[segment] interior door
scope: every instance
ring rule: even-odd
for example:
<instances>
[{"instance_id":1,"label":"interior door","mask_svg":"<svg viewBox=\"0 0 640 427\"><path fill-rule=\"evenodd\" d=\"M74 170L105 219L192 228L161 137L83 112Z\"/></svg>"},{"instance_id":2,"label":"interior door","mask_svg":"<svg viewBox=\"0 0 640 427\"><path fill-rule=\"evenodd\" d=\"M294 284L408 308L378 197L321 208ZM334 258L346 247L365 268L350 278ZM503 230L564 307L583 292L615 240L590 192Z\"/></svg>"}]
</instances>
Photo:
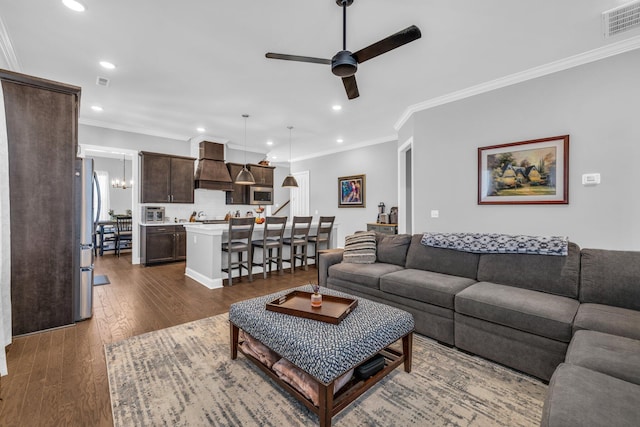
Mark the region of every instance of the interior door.
<instances>
[{"instance_id":1,"label":"interior door","mask_svg":"<svg viewBox=\"0 0 640 427\"><path fill-rule=\"evenodd\" d=\"M290 190L291 210L290 208L291 216L309 216L309 171L304 171L302 172L292 173L298 183L298 187L291 188Z\"/></svg>"}]
</instances>

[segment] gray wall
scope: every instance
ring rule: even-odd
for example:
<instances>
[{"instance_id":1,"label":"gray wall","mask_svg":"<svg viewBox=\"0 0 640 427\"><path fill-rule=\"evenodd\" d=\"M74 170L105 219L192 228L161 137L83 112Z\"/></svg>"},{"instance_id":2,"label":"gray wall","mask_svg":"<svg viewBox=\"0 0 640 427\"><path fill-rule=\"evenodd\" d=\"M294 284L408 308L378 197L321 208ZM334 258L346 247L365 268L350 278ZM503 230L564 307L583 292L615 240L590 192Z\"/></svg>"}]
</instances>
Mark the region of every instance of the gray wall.
<instances>
[{"instance_id":1,"label":"gray wall","mask_svg":"<svg viewBox=\"0 0 640 427\"><path fill-rule=\"evenodd\" d=\"M637 78L640 67L640 50L631 52L414 114L414 123L408 122L400 133L406 138L411 133L414 139L415 232L430 231L496 232L541 235L566 235L582 247L590 247L629 250L640 250L640 192L638 188L638 162L640 155L640 86ZM569 205L477 205L477 147L486 146L561 135L570 134ZM582 173L601 173L602 182L599 186L588 187L581 184ZM430 218L428 214L433 208L440 211L440 218Z\"/></svg>"},{"instance_id":2,"label":"gray wall","mask_svg":"<svg viewBox=\"0 0 640 427\"><path fill-rule=\"evenodd\" d=\"M336 216L336 223L340 225L337 240L338 247L344 246L344 237L358 230L366 230L367 223L376 221L378 212L378 204L384 201L387 213L391 206L397 206L397 141L388 142L293 163L292 168L294 172L309 171L309 185L310 215L319 216ZM366 174L366 208L338 208L338 177Z\"/></svg>"},{"instance_id":3,"label":"gray wall","mask_svg":"<svg viewBox=\"0 0 640 427\"><path fill-rule=\"evenodd\" d=\"M110 186L105 190L109 191L109 206L104 206L101 208L107 211L112 208L115 214L125 214L127 210L132 210L132 188L128 187L127 189L113 188ZM122 180L123 171L122 164L122 159L118 159L99 157L92 157L94 160L94 169L97 171L106 171L109 175L109 184L115 178ZM125 166L127 185L132 178L132 167L131 160L125 160ZM137 180L134 178L134 185Z\"/></svg>"}]
</instances>

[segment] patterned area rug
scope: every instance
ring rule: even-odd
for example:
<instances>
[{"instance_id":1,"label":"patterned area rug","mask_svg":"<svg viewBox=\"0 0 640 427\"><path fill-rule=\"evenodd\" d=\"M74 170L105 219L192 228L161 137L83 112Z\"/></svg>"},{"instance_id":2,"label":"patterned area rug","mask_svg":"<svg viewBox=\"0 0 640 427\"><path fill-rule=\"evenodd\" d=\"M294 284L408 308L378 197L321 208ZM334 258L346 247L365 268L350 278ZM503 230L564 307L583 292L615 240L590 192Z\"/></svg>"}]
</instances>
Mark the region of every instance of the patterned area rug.
<instances>
[{"instance_id":1,"label":"patterned area rug","mask_svg":"<svg viewBox=\"0 0 640 427\"><path fill-rule=\"evenodd\" d=\"M229 360L229 317L225 314L145 334L105 346L114 426L194 426L213 425L236 426L306 426L318 424L318 418L274 383L240 354L235 361ZM484 360L441 345L422 336L414 335L413 368L410 375L398 368L333 419L333 426L539 426L547 386L539 381Z\"/></svg>"}]
</instances>

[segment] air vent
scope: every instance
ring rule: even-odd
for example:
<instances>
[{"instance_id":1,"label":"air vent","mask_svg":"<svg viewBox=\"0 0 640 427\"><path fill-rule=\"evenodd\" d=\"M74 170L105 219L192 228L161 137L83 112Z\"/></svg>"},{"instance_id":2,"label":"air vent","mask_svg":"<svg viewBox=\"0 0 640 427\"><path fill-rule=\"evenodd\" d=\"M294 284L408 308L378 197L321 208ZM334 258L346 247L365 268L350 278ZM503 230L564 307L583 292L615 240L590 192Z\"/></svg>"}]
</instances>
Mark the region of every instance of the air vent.
<instances>
[{"instance_id":1,"label":"air vent","mask_svg":"<svg viewBox=\"0 0 640 427\"><path fill-rule=\"evenodd\" d=\"M603 25L604 38L611 37L623 32L640 27L640 1L634 1L602 13Z\"/></svg>"},{"instance_id":2,"label":"air vent","mask_svg":"<svg viewBox=\"0 0 640 427\"><path fill-rule=\"evenodd\" d=\"M98 76L96 80L96 84L100 86L108 87L110 83L110 81L108 78L104 77Z\"/></svg>"}]
</instances>

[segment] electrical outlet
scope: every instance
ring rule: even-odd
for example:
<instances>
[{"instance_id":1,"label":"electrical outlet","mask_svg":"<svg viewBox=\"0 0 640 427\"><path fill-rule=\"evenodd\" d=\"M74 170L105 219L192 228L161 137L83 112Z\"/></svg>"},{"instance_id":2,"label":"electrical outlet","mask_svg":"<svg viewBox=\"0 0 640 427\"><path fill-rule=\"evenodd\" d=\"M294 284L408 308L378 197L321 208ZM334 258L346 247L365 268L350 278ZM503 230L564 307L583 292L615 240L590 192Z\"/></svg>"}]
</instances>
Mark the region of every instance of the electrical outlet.
<instances>
[{"instance_id":1,"label":"electrical outlet","mask_svg":"<svg viewBox=\"0 0 640 427\"><path fill-rule=\"evenodd\" d=\"M439 218L439 210L431 210L431 218Z\"/></svg>"}]
</instances>

